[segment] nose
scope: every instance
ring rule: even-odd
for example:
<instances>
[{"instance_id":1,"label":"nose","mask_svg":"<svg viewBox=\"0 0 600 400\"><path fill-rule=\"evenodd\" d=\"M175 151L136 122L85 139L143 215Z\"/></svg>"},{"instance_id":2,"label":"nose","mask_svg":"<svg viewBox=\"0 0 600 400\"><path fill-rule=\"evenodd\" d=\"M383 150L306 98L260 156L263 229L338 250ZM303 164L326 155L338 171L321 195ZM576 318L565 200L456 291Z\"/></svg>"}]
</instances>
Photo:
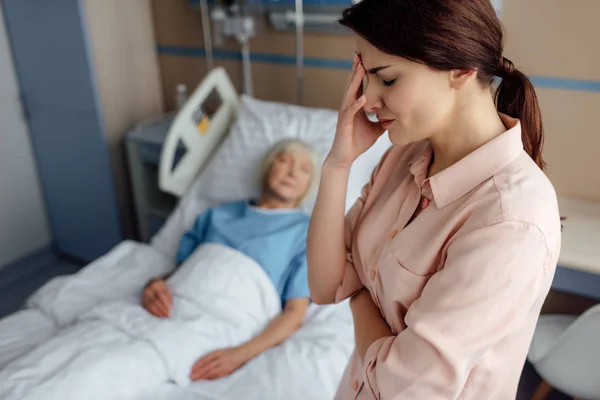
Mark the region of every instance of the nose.
<instances>
[{"instance_id":1,"label":"nose","mask_svg":"<svg viewBox=\"0 0 600 400\"><path fill-rule=\"evenodd\" d=\"M382 109L383 103L380 95L375 85L370 85L367 80L365 91L364 89L364 94L366 98L366 102L364 108L365 112L375 112Z\"/></svg>"},{"instance_id":2,"label":"nose","mask_svg":"<svg viewBox=\"0 0 600 400\"><path fill-rule=\"evenodd\" d=\"M292 163L288 171L288 175L291 177L295 177L297 174L299 166L295 163L296 162Z\"/></svg>"}]
</instances>

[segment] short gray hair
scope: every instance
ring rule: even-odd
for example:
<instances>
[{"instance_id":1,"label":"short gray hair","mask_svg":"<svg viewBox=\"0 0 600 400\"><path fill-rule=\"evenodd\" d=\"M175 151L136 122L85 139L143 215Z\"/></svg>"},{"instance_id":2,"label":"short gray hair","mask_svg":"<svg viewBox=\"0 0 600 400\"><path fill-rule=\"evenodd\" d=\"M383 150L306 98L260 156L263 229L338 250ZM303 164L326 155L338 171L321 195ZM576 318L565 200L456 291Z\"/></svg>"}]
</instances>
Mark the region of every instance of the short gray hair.
<instances>
[{"instance_id":1,"label":"short gray hair","mask_svg":"<svg viewBox=\"0 0 600 400\"><path fill-rule=\"evenodd\" d=\"M317 150L307 143L298 139L284 139L284 140L277 142L267 153L260 164L258 176L258 182L260 190L264 190L269 172L276 157L282 152L301 153L309 156L312 163L312 175L311 182L306 192L299 200L299 206L312 194L312 192L319 182L321 173L321 157Z\"/></svg>"}]
</instances>

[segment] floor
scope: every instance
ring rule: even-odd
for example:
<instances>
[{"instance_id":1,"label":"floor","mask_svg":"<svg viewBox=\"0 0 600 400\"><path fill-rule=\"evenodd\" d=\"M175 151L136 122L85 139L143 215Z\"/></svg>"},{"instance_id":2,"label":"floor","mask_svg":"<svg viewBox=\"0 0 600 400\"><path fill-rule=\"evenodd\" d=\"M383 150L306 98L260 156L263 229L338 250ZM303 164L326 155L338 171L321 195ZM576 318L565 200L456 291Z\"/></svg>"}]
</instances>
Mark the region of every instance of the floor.
<instances>
[{"instance_id":1,"label":"floor","mask_svg":"<svg viewBox=\"0 0 600 400\"><path fill-rule=\"evenodd\" d=\"M77 272L81 266L58 257L49 250L43 250L7 267L0 270L0 318L21 308L28 296L52 278L61 275L71 274ZM516 400L529 400L538 384L540 379L531 365L527 363L524 368ZM554 391L546 400L570 400L570 397Z\"/></svg>"}]
</instances>

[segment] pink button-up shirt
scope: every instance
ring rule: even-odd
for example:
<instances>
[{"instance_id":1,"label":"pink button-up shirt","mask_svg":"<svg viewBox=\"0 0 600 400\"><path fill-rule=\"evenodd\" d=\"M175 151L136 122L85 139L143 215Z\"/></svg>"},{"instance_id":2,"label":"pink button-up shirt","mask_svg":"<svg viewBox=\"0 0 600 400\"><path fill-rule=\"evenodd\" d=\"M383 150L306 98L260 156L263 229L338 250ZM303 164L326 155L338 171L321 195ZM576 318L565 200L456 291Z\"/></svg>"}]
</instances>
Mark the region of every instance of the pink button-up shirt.
<instances>
[{"instance_id":1,"label":"pink button-up shirt","mask_svg":"<svg viewBox=\"0 0 600 400\"><path fill-rule=\"evenodd\" d=\"M515 398L519 379L542 304L550 288L560 250L560 221L555 191L545 175L523 149L520 124L517 120L501 115L508 130L447 169L427 179L426 175L432 155L430 144L421 142L404 147L393 146L384 157L346 219L348 261L343 281L336 294L336 302L347 298L365 285L395 336L385 337L371 344L363 361L354 353L339 389L336 399L467 400L506 400Z\"/></svg>"}]
</instances>

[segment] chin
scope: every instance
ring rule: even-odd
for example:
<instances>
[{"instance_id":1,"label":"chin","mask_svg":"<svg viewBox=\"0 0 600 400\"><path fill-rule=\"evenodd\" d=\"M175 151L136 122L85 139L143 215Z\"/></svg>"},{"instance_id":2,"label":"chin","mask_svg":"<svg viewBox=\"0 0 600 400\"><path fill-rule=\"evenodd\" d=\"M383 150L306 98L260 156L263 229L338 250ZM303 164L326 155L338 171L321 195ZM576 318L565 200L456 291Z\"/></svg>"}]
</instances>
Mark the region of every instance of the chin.
<instances>
[{"instance_id":1,"label":"chin","mask_svg":"<svg viewBox=\"0 0 600 400\"><path fill-rule=\"evenodd\" d=\"M400 128L392 126L388 131L388 135L391 142L395 145L400 146L404 146L421 141L422 139L408 133L409 131L408 129Z\"/></svg>"},{"instance_id":2,"label":"chin","mask_svg":"<svg viewBox=\"0 0 600 400\"><path fill-rule=\"evenodd\" d=\"M273 190L273 193L280 199L288 203L296 203L298 200L298 196L294 193L290 193L286 190L284 189L282 190Z\"/></svg>"}]
</instances>

